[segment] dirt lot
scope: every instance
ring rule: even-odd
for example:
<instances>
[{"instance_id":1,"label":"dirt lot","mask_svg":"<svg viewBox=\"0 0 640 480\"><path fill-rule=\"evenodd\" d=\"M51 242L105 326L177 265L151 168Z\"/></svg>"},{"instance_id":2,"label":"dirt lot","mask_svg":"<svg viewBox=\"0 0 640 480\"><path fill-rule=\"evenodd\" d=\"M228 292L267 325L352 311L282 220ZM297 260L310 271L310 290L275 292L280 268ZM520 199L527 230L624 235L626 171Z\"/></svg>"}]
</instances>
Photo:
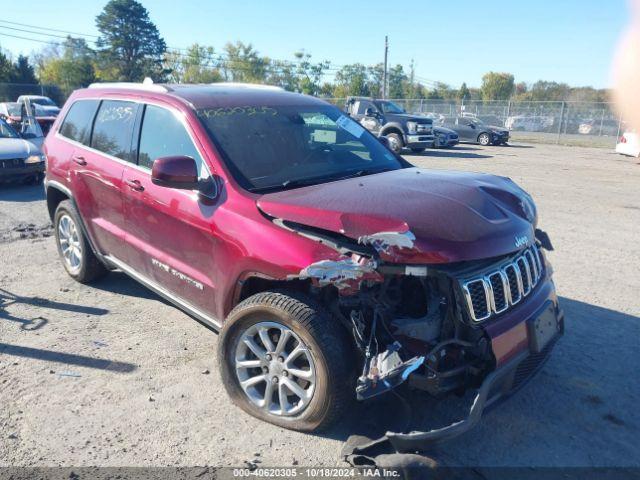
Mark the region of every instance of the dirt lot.
<instances>
[{"instance_id":1,"label":"dirt lot","mask_svg":"<svg viewBox=\"0 0 640 480\"><path fill-rule=\"evenodd\" d=\"M405 427L409 421L393 397L357 409L344 424L321 436L300 434L274 427L247 416L229 402L219 379L214 354L218 337L119 272L90 287L75 284L60 266L50 231L40 188L0 186L0 465L127 466L216 465L243 466L252 461L262 466L338 465L341 446L349 433ZM407 158L421 166L442 169L476 170L509 176L532 193L538 204L542 228L548 231L557 250L550 255L567 323L567 333L540 374L520 392L483 418L481 425L467 435L439 448L436 454L450 464L480 466L640 466L639 354L640 324L640 163L605 150L569 147L515 145L507 148L466 146ZM457 416L464 399L442 403L412 395L412 428L426 428ZM380 411L399 412L393 419Z\"/></svg>"}]
</instances>

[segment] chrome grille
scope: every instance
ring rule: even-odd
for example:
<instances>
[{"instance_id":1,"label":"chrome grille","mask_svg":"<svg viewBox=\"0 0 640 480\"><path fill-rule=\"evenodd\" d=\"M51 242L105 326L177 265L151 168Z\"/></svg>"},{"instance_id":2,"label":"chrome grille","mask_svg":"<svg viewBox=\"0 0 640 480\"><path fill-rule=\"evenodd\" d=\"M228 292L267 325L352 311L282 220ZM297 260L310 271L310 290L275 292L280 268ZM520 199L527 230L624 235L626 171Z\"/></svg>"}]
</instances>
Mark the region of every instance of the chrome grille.
<instances>
[{"instance_id":1,"label":"chrome grille","mask_svg":"<svg viewBox=\"0 0 640 480\"><path fill-rule=\"evenodd\" d=\"M505 311L511 306L516 304L533 290L542 276L542 259L536 246L527 249L497 269L493 269L473 278L464 280L461 285L467 304L472 321L478 322Z\"/></svg>"}]
</instances>

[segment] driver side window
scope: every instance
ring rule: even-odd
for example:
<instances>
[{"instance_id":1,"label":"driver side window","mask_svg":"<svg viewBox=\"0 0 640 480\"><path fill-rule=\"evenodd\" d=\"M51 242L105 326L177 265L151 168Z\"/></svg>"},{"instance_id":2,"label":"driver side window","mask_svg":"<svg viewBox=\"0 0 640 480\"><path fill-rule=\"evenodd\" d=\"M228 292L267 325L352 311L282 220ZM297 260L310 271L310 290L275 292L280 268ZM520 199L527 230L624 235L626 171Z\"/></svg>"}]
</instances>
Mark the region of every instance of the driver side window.
<instances>
[{"instance_id":1,"label":"driver side window","mask_svg":"<svg viewBox=\"0 0 640 480\"><path fill-rule=\"evenodd\" d=\"M209 177L208 169L184 126L170 110L153 105L146 105L141 128L138 153L138 165L151 169L155 159L170 156L188 156L194 158L198 167L199 175L201 179Z\"/></svg>"}]
</instances>

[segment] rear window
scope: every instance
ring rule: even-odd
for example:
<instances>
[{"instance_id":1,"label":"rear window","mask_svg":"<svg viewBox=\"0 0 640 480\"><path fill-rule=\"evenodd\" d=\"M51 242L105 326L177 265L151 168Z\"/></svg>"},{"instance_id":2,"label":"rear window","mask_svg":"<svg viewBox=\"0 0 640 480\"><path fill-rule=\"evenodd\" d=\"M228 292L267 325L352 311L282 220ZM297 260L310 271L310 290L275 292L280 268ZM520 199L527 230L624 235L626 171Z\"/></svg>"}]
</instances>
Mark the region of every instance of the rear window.
<instances>
[{"instance_id":1,"label":"rear window","mask_svg":"<svg viewBox=\"0 0 640 480\"><path fill-rule=\"evenodd\" d=\"M79 100L74 103L67 114L61 127L59 133L63 136L70 139L88 146L89 144L92 124L94 116L98 106L99 100Z\"/></svg>"},{"instance_id":2,"label":"rear window","mask_svg":"<svg viewBox=\"0 0 640 480\"><path fill-rule=\"evenodd\" d=\"M130 156L132 135L137 111L137 104L125 101L106 100L102 102L96 118L91 139L91 147L102 152L117 158L128 161Z\"/></svg>"}]
</instances>

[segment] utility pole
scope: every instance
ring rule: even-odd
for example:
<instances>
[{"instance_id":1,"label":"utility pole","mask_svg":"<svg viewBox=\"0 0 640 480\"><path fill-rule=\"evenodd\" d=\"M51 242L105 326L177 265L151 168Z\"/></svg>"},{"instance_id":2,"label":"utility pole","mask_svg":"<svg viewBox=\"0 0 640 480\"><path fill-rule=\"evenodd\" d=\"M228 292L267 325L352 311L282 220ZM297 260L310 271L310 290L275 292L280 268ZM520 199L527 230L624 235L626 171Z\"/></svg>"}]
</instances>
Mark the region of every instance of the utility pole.
<instances>
[{"instance_id":1,"label":"utility pole","mask_svg":"<svg viewBox=\"0 0 640 480\"><path fill-rule=\"evenodd\" d=\"M382 82L382 98L386 100L387 94L387 67L388 45L388 36L385 36L384 59L383 81Z\"/></svg>"}]
</instances>

